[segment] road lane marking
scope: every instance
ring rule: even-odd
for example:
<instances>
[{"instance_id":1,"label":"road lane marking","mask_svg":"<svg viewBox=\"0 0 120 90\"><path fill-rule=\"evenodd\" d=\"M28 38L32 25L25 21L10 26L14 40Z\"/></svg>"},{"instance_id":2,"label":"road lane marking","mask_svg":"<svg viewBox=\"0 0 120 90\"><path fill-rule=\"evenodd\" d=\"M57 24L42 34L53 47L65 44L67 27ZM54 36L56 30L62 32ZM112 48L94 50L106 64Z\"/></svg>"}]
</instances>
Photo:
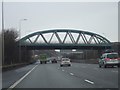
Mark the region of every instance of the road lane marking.
<instances>
[{"instance_id":1,"label":"road lane marking","mask_svg":"<svg viewBox=\"0 0 120 90\"><path fill-rule=\"evenodd\" d=\"M117 71L111 71L117 73L119 72Z\"/></svg>"},{"instance_id":2,"label":"road lane marking","mask_svg":"<svg viewBox=\"0 0 120 90\"><path fill-rule=\"evenodd\" d=\"M38 65L37 65L34 67L21 78L8 88L7 90L9 90L13 88L18 85L21 81L31 73Z\"/></svg>"},{"instance_id":3,"label":"road lane marking","mask_svg":"<svg viewBox=\"0 0 120 90\"><path fill-rule=\"evenodd\" d=\"M93 84L95 83L89 80L85 79L85 81L91 84Z\"/></svg>"},{"instance_id":4,"label":"road lane marking","mask_svg":"<svg viewBox=\"0 0 120 90\"><path fill-rule=\"evenodd\" d=\"M62 71L64 71L63 69Z\"/></svg>"},{"instance_id":5,"label":"road lane marking","mask_svg":"<svg viewBox=\"0 0 120 90\"><path fill-rule=\"evenodd\" d=\"M94 70L98 70L98 68L94 68Z\"/></svg>"},{"instance_id":6,"label":"road lane marking","mask_svg":"<svg viewBox=\"0 0 120 90\"><path fill-rule=\"evenodd\" d=\"M70 73L70 75L75 75L72 73Z\"/></svg>"},{"instance_id":7,"label":"road lane marking","mask_svg":"<svg viewBox=\"0 0 120 90\"><path fill-rule=\"evenodd\" d=\"M86 68L86 66L81 66L82 68Z\"/></svg>"}]
</instances>

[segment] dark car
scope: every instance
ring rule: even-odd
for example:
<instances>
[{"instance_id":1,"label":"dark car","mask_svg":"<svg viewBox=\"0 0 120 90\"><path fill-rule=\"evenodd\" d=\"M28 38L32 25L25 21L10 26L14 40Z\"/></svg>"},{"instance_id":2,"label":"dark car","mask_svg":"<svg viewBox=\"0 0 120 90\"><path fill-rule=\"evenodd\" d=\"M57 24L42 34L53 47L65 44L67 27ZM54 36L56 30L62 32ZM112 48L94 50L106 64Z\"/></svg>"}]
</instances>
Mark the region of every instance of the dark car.
<instances>
[{"instance_id":1,"label":"dark car","mask_svg":"<svg viewBox=\"0 0 120 90\"><path fill-rule=\"evenodd\" d=\"M58 60L54 59L53 58L52 63L57 63L57 61Z\"/></svg>"}]
</instances>

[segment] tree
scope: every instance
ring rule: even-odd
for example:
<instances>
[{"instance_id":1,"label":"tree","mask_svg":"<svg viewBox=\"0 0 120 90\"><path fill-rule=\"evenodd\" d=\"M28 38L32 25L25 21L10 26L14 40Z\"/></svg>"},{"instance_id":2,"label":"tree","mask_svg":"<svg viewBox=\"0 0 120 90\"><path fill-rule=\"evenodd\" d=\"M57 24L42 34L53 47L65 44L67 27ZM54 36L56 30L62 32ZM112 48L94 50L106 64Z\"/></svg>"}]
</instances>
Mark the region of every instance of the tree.
<instances>
[{"instance_id":1,"label":"tree","mask_svg":"<svg viewBox=\"0 0 120 90\"><path fill-rule=\"evenodd\" d=\"M31 51L30 51L26 49L21 49L21 61L19 61L19 56L20 54L19 49L20 49L18 45L18 42L16 41L18 37L18 33L15 29L11 28L12 29L8 29L4 30L4 64L9 65L7 64L20 63L25 63L26 61L28 64L31 60Z\"/></svg>"},{"instance_id":2,"label":"tree","mask_svg":"<svg viewBox=\"0 0 120 90\"><path fill-rule=\"evenodd\" d=\"M16 45L16 41L15 41L18 36L17 30L16 32L15 29L11 28L13 29L8 29L4 30L4 64L9 64L13 63L14 59L14 58L17 53L15 53Z\"/></svg>"}]
</instances>

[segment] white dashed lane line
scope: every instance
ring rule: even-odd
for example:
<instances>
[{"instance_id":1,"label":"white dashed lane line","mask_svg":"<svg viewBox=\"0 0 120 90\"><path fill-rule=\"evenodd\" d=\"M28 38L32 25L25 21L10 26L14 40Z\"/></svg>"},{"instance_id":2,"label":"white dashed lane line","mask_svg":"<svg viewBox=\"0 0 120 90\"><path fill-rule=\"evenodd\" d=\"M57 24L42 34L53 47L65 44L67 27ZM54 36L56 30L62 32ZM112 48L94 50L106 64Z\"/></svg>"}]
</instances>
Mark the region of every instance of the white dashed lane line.
<instances>
[{"instance_id":1,"label":"white dashed lane line","mask_svg":"<svg viewBox=\"0 0 120 90\"><path fill-rule=\"evenodd\" d=\"M81 68L86 68L86 66L81 66Z\"/></svg>"},{"instance_id":2,"label":"white dashed lane line","mask_svg":"<svg viewBox=\"0 0 120 90\"><path fill-rule=\"evenodd\" d=\"M98 70L98 68L94 68L94 70Z\"/></svg>"},{"instance_id":3,"label":"white dashed lane line","mask_svg":"<svg viewBox=\"0 0 120 90\"><path fill-rule=\"evenodd\" d=\"M113 71L111 72L118 73L118 71L117 71Z\"/></svg>"},{"instance_id":4,"label":"white dashed lane line","mask_svg":"<svg viewBox=\"0 0 120 90\"><path fill-rule=\"evenodd\" d=\"M86 79L84 81L91 84L94 84L94 82ZM75 75L72 73L68 73L73 76ZM62 69L62 71L66 71L64 70ZM58 69L59 69L59 68L58 67Z\"/></svg>"},{"instance_id":5,"label":"white dashed lane line","mask_svg":"<svg viewBox=\"0 0 120 90\"><path fill-rule=\"evenodd\" d=\"M95 83L89 80L85 79L85 82L92 84L93 84Z\"/></svg>"},{"instance_id":6,"label":"white dashed lane line","mask_svg":"<svg viewBox=\"0 0 120 90\"><path fill-rule=\"evenodd\" d=\"M75 75L72 73L70 73L70 75Z\"/></svg>"},{"instance_id":7,"label":"white dashed lane line","mask_svg":"<svg viewBox=\"0 0 120 90\"><path fill-rule=\"evenodd\" d=\"M63 69L62 71L64 71Z\"/></svg>"}]
</instances>

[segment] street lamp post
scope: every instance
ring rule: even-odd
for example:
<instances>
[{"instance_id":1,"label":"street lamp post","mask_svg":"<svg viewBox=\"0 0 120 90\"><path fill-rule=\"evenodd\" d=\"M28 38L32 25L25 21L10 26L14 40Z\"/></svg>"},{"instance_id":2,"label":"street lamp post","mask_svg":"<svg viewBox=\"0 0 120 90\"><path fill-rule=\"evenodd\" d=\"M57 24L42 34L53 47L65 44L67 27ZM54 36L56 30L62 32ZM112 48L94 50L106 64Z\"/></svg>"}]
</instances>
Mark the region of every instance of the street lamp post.
<instances>
[{"instance_id":1,"label":"street lamp post","mask_svg":"<svg viewBox=\"0 0 120 90\"><path fill-rule=\"evenodd\" d=\"M4 65L4 5L3 0L2 1L2 65Z\"/></svg>"},{"instance_id":2,"label":"street lamp post","mask_svg":"<svg viewBox=\"0 0 120 90\"><path fill-rule=\"evenodd\" d=\"M101 33L105 36L103 37L106 37L106 34L105 33ZM107 49L105 45L105 51Z\"/></svg>"},{"instance_id":3,"label":"street lamp post","mask_svg":"<svg viewBox=\"0 0 120 90\"><path fill-rule=\"evenodd\" d=\"M21 25L22 21L26 21L28 19L20 19L19 22L19 41L21 39ZM19 42L19 62L21 62L21 43Z\"/></svg>"}]
</instances>

